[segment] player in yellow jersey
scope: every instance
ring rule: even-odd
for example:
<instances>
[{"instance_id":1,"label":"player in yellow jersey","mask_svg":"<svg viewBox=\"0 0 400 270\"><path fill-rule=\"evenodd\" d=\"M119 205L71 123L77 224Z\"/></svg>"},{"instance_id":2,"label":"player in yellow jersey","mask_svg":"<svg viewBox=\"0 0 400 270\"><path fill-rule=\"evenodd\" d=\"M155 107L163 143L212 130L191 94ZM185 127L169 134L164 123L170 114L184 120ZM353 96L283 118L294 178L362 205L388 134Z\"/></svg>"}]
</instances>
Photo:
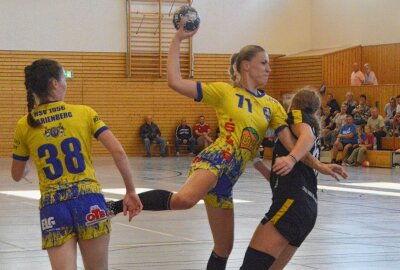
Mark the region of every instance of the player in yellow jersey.
<instances>
[{"instance_id":1,"label":"player in yellow jersey","mask_svg":"<svg viewBox=\"0 0 400 270\"><path fill-rule=\"evenodd\" d=\"M129 221L141 211L142 205L136 193L128 160L123 148L119 142L94 110L88 106L67 104L63 101L67 86L63 68L58 62L46 59L40 59L25 68L25 84L27 92L28 114L18 121L14 138L13 159L11 171L14 181L20 181L29 171L29 159L33 160L38 173L41 196L40 203L40 215L42 234L42 248L47 250L53 269L77 269L77 244L79 244L85 268L90 269L108 269L108 255L109 233L111 229L107 207L102 193L100 184L95 176L91 160L92 138L97 138L107 149L111 154L123 178L126 188L126 194L123 202L124 214L129 213ZM37 106L35 100L40 102Z\"/></svg>"},{"instance_id":2,"label":"player in yellow jersey","mask_svg":"<svg viewBox=\"0 0 400 270\"><path fill-rule=\"evenodd\" d=\"M215 246L207 264L207 270L225 269L227 260L233 246L234 224L234 217L232 193L232 188L244 170L248 161L254 158L268 126L275 129L279 137L291 151L289 156L280 157L276 162L274 169L280 174L288 174L295 164L293 158L300 160L309 150L303 148L304 141L299 140L296 144L287 127L286 120L287 116L280 103L257 88L266 85L270 71L269 59L264 49L259 46L252 45L242 48L238 54L233 55L231 62L231 75L233 82L233 86L223 82L209 83L197 83L191 80L182 79L180 71L179 58L180 45L182 41L194 35L198 31L185 32L182 23L171 43L168 56L167 73L169 86L177 92L185 96L210 105L215 108L219 123L220 135L217 140L194 158L187 181L176 194L165 190L155 190L139 194L143 205L143 210L176 210L189 209L204 199ZM308 161L315 168L326 174L334 175L337 169L321 163L309 154ZM115 212L119 212L117 204L110 204Z\"/></svg>"}]
</instances>

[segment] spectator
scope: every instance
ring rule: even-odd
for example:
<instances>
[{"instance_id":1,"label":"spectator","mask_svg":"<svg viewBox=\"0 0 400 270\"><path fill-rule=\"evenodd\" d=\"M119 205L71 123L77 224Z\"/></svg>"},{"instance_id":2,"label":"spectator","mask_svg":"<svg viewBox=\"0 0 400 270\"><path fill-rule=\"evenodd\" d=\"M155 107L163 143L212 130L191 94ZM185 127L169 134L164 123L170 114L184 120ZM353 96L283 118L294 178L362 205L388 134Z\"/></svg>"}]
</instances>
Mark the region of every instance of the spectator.
<instances>
[{"instance_id":1,"label":"spectator","mask_svg":"<svg viewBox=\"0 0 400 270\"><path fill-rule=\"evenodd\" d=\"M394 117L393 121L397 121L396 122L396 125L392 125L397 127L397 131L398 136L400 136L400 96L399 94L396 98L397 104L396 113ZM395 134L396 132L395 130L394 130L393 131Z\"/></svg>"},{"instance_id":2,"label":"spectator","mask_svg":"<svg viewBox=\"0 0 400 270\"><path fill-rule=\"evenodd\" d=\"M347 115L346 118L346 122L345 124L340 130L336 140L333 146L332 153L332 157L331 155L332 160L331 163L334 163L341 164L343 160L343 162L347 162L347 159L354 145L358 143L356 128L355 124L353 122L353 118L351 115ZM342 160L336 160L337 156L339 150L343 150L342 155Z\"/></svg>"},{"instance_id":3,"label":"spectator","mask_svg":"<svg viewBox=\"0 0 400 270\"><path fill-rule=\"evenodd\" d=\"M218 139L220 135L220 129L218 126L216 129L216 139Z\"/></svg>"},{"instance_id":4,"label":"spectator","mask_svg":"<svg viewBox=\"0 0 400 270\"><path fill-rule=\"evenodd\" d=\"M167 156L166 155L166 143L165 139L161 138L161 132L159 128L152 120L152 116L147 116L145 120L145 122L140 128L140 135L143 140L145 145L146 157L151 157L151 143L155 143L159 144L160 150L160 155L163 157Z\"/></svg>"},{"instance_id":5,"label":"spectator","mask_svg":"<svg viewBox=\"0 0 400 270\"><path fill-rule=\"evenodd\" d=\"M381 138L386 136L386 132L384 130L384 120L382 116L378 114L378 110L376 107L372 107L374 108L371 108L371 116L368 120L367 125L373 133L376 139L376 146L377 150L382 150Z\"/></svg>"},{"instance_id":6,"label":"spectator","mask_svg":"<svg viewBox=\"0 0 400 270\"><path fill-rule=\"evenodd\" d=\"M353 110L354 110L357 105L357 103L354 99L353 93L349 91L349 92L346 93L346 100L341 104L347 106L347 109L346 114L348 114L352 115Z\"/></svg>"},{"instance_id":7,"label":"spectator","mask_svg":"<svg viewBox=\"0 0 400 270\"><path fill-rule=\"evenodd\" d=\"M330 111L333 116L335 116L338 112L339 114L340 108L338 102L337 102L332 93L328 93L327 96L327 100L326 105L330 107Z\"/></svg>"},{"instance_id":8,"label":"spectator","mask_svg":"<svg viewBox=\"0 0 400 270\"><path fill-rule=\"evenodd\" d=\"M180 125L176 128L176 135L175 142L176 156L180 156L180 145L186 145L188 146L188 150L190 155L193 155L194 150L194 146L196 142L197 141L193 138L192 129L187 124L187 122L185 118L183 118Z\"/></svg>"},{"instance_id":9,"label":"spectator","mask_svg":"<svg viewBox=\"0 0 400 270\"><path fill-rule=\"evenodd\" d=\"M326 142L325 139L326 138L331 136L327 135L330 134L335 128L335 124L333 121L333 114L331 114L331 109L329 106L325 106L323 109L323 116L322 114L320 121L321 121L322 135L322 141L323 145L322 150L326 150L330 148L329 138Z\"/></svg>"},{"instance_id":10,"label":"spectator","mask_svg":"<svg viewBox=\"0 0 400 270\"><path fill-rule=\"evenodd\" d=\"M399 94L396 98L397 105L396 110L396 114L399 114L400 112L400 96Z\"/></svg>"},{"instance_id":11,"label":"spectator","mask_svg":"<svg viewBox=\"0 0 400 270\"><path fill-rule=\"evenodd\" d=\"M353 71L351 74L351 86L361 86L363 83L365 79L364 74L360 71L359 64L356 62L352 65Z\"/></svg>"},{"instance_id":12,"label":"spectator","mask_svg":"<svg viewBox=\"0 0 400 270\"><path fill-rule=\"evenodd\" d=\"M360 137L360 142L357 148L355 148L350 156L347 161L348 164L352 166L360 166L365 159L367 150L372 150L373 148L375 138L373 134L368 126L365 126L365 133L363 133Z\"/></svg>"},{"instance_id":13,"label":"spectator","mask_svg":"<svg viewBox=\"0 0 400 270\"><path fill-rule=\"evenodd\" d=\"M271 128L267 128L265 135L264 139L263 137L262 146L265 147L270 147L270 148L274 147L275 139L275 130Z\"/></svg>"},{"instance_id":14,"label":"spectator","mask_svg":"<svg viewBox=\"0 0 400 270\"><path fill-rule=\"evenodd\" d=\"M391 97L389 103L386 104L384 108L385 112L385 116L384 120L385 126L386 131L391 135L393 126L393 119L396 114L396 107L397 109L396 99L395 97Z\"/></svg>"},{"instance_id":15,"label":"spectator","mask_svg":"<svg viewBox=\"0 0 400 270\"><path fill-rule=\"evenodd\" d=\"M370 65L367 62L364 66L365 76L363 84L366 85L378 85L378 82L375 74L371 69Z\"/></svg>"},{"instance_id":16,"label":"spectator","mask_svg":"<svg viewBox=\"0 0 400 270\"><path fill-rule=\"evenodd\" d=\"M323 140L325 144L323 148L325 148L322 150L331 150L331 149L333 145L336 140L340 130L344 124L346 119L347 113L346 115L347 108L346 104L341 106L341 111L334 117L332 121L335 123L335 128L324 137Z\"/></svg>"},{"instance_id":17,"label":"spectator","mask_svg":"<svg viewBox=\"0 0 400 270\"><path fill-rule=\"evenodd\" d=\"M359 103L353 111L352 114L354 118L354 121L353 121L355 125L360 125L364 126L367 123L368 119L371 115L370 111L370 107L367 104L366 100L366 96L363 94L361 95L360 96Z\"/></svg>"},{"instance_id":18,"label":"spectator","mask_svg":"<svg viewBox=\"0 0 400 270\"><path fill-rule=\"evenodd\" d=\"M196 124L194 128L195 138L196 136L197 144L199 145L200 149L204 149L204 148L209 146L213 141L210 136L210 134L211 130L209 125L205 123L205 118L204 116L200 116L199 119L199 123Z\"/></svg>"}]
</instances>

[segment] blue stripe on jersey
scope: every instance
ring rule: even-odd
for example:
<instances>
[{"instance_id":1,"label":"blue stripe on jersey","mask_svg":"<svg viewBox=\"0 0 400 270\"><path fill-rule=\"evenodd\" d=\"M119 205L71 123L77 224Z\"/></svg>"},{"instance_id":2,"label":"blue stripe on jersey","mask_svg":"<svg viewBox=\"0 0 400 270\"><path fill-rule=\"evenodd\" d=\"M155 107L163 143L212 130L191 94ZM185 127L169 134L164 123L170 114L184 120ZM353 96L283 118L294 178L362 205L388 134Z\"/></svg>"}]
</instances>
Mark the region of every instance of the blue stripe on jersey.
<instances>
[{"instance_id":1,"label":"blue stripe on jersey","mask_svg":"<svg viewBox=\"0 0 400 270\"><path fill-rule=\"evenodd\" d=\"M26 157L20 156L14 154L12 155L13 159L21 161L27 161L29 158L29 156Z\"/></svg>"},{"instance_id":2,"label":"blue stripe on jersey","mask_svg":"<svg viewBox=\"0 0 400 270\"><path fill-rule=\"evenodd\" d=\"M196 97L195 101L200 102L203 98L203 89L202 91L201 83L199 82L197 82L197 99Z\"/></svg>"},{"instance_id":3,"label":"blue stripe on jersey","mask_svg":"<svg viewBox=\"0 0 400 270\"><path fill-rule=\"evenodd\" d=\"M275 130L275 135L277 136L281 130L282 131L285 127L286 129L287 125L282 125Z\"/></svg>"},{"instance_id":4,"label":"blue stripe on jersey","mask_svg":"<svg viewBox=\"0 0 400 270\"><path fill-rule=\"evenodd\" d=\"M106 126L104 126L102 127L95 132L94 136L97 140L98 137L103 131L108 130L108 127Z\"/></svg>"}]
</instances>

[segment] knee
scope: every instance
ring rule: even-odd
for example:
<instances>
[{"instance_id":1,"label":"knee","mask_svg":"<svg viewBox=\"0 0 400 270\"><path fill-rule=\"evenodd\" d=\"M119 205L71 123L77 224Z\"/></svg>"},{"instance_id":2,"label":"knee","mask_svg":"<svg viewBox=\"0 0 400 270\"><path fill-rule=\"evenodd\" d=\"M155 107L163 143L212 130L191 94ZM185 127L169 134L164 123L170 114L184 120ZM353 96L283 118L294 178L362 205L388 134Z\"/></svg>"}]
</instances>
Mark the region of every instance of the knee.
<instances>
[{"instance_id":1,"label":"knee","mask_svg":"<svg viewBox=\"0 0 400 270\"><path fill-rule=\"evenodd\" d=\"M180 194L179 193L175 193L172 198L171 201L171 209L174 210L184 210L189 209L196 205L198 201L193 200L195 199L190 198L187 196L183 196Z\"/></svg>"},{"instance_id":2,"label":"knee","mask_svg":"<svg viewBox=\"0 0 400 270\"><path fill-rule=\"evenodd\" d=\"M145 145L149 145L150 143L150 139L149 138L145 138L144 141Z\"/></svg>"},{"instance_id":3,"label":"knee","mask_svg":"<svg viewBox=\"0 0 400 270\"><path fill-rule=\"evenodd\" d=\"M219 256L224 258L228 258L229 257L231 252L233 248L233 240L231 241L225 241L225 243L216 243L214 247L214 252Z\"/></svg>"},{"instance_id":4,"label":"knee","mask_svg":"<svg viewBox=\"0 0 400 270\"><path fill-rule=\"evenodd\" d=\"M344 148L344 151L348 151L352 146L351 144L347 144Z\"/></svg>"}]
</instances>

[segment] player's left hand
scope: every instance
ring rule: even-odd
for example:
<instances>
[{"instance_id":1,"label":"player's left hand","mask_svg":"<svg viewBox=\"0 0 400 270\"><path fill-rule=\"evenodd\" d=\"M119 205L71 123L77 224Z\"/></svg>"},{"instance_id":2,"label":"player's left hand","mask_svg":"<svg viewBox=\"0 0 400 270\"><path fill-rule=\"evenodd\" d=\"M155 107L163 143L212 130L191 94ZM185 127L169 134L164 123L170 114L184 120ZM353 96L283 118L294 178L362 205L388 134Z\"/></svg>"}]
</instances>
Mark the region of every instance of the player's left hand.
<instances>
[{"instance_id":1,"label":"player's left hand","mask_svg":"<svg viewBox=\"0 0 400 270\"><path fill-rule=\"evenodd\" d=\"M347 173L342 166L335 164L322 164L318 170L320 173L331 176L338 181L340 181L339 176L337 175L339 175L344 179L346 179L348 177Z\"/></svg>"},{"instance_id":2,"label":"player's left hand","mask_svg":"<svg viewBox=\"0 0 400 270\"><path fill-rule=\"evenodd\" d=\"M295 164L294 160L291 157L287 156L281 156L283 157L279 157L275 160L275 164L272 166L272 170L278 175L283 176L288 174L293 168Z\"/></svg>"}]
</instances>

